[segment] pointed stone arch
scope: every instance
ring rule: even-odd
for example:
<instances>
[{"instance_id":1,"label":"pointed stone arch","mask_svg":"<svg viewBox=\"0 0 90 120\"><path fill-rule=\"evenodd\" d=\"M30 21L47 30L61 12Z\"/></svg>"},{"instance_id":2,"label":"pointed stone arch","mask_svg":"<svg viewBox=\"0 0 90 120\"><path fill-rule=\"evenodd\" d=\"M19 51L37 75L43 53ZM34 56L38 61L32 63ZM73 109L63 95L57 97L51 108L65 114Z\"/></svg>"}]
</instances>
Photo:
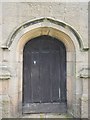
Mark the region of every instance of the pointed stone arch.
<instances>
[{"instance_id":1,"label":"pointed stone arch","mask_svg":"<svg viewBox=\"0 0 90 120\"><path fill-rule=\"evenodd\" d=\"M19 115L22 115L22 93L23 69L23 50L26 43L30 40L39 36L46 35L56 38L60 41L63 42L66 48L67 56L66 60L67 64L67 103L67 111L75 116L77 116L77 112L79 115L78 115L80 118L80 110L77 111L78 107L76 99L76 53L81 50L83 50L87 51L89 49L84 46L81 38L77 31L72 28L74 27L72 27L66 23L50 18L39 18L41 19L37 19L30 21L29 21L21 25L12 32L12 33L4 45L2 45L3 50L4 49L8 49L9 55L9 56L13 59L9 61L11 66L12 66L13 71L15 71L15 75L12 75L12 76L14 80L11 80L10 83L11 88L15 88L14 89L15 94L12 95L12 91L10 91L10 93L13 99L13 101L17 101L15 102L13 102L13 106L11 105L10 105L14 111L12 111L12 114L16 115L16 113L19 113ZM17 108L16 110L14 109Z\"/></svg>"},{"instance_id":2,"label":"pointed stone arch","mask_svg":"<svg viewBox=\"0 0 90 120\"><path fill-rule=\"evenodd\" d=\"M74 91L75 92L76 87L73 88L73 85L75 85L75 60L76 62L75 57L76 51L81 49L81 45L79 43L76 39L75 35L71 33L72 32L68 30L57 24L55 24L49 21L50 20L45 18L41 19L35 21L27 24L26 26L27 27L23 29L22 27L21 31L15 36L14 37L13 35L14 39L9 45L10 42L8 42L9 49L12 50L13 48L17 51L15 52L17 61L19 63L18 66L18 74L19 78L16 80L19 80L19 100L17 101L21 101L20 109L22 115L22 96L23 92L22 90L23 84L22 86L23 76L23 50L26 43L34 38L39 37L37 36L47 35L56 38L64 44L66 48L67 56L66 60L67 64L67 79L66 77L67 83L67 110L68 112L73 114L74 115L73 111L74 107L73 104L75 104L74 101L76 98ZM73 66L73 71L72 69ZM77 50L76 48L77 46Z\"/></svg>"},{"instance_id":3,"label":"pointed stone arch","mask_svg":"<svg viewBox=\"0 0 90 120\"><path fill-rule=\"evenodd\" d=\"M29 32L29 30L33 30L40 27L40 28L44 28L44 31L46 31L48 32L44 33L49 35L52 33L52 28L55 29L61 30L63 32L70 36L73 41L73 42L77 42L80 50L88 50L88 48L83 45L83 42L81 37L77 31L71 26L64 22L57 20L56 20L52 18L46 17L48 18L41 18L29 21L26 22L17 27L11 34L5 44L2 45L2 48L7 49L9 49L15 40L15 39L18 35L19 37L23 35L23 33ZM44 34L43 31L43 30L41 30L41 34ZM48 29L48 30L46 29L47 27ZM72 38L73 36L73 40Z\"/></svg>"}]
</instances>

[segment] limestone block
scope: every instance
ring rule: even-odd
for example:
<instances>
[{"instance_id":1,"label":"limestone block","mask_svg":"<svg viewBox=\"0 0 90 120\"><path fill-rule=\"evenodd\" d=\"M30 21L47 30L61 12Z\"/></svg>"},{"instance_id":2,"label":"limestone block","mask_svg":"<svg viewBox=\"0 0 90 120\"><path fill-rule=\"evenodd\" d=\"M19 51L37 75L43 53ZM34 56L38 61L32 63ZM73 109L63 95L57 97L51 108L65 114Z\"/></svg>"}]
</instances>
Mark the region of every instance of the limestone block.
<instances>
[{"instance_id":1,"label":"limestone block","mask_svg":"<svg viewBox=\"0 0 90 120\"><path fill-rule=\"evenodd\" d=\"M8 118L10 115L10 100L8 95L1 95L0 98L0 107L2 111L2 118Z\"/></svg>"},{"instance_id":2,"label":"limestone block","mask_svg":"<svg viewBox=\"0 0 90 120\"><path fill-rule=\"evenodd\" d=\"M7 94L9 89L9 82L11 81L7 80L2 80L4 81L0 81L2 82L1 85L1 89L0 93L3 94Z\"/></svg>"},{"instance_id":3,"label":"limestone block","mask_svg":"<svg viewBox=\"0 0 90 120\"><path fill-rule=\"evenodd\" d=\"M2 94L2 81L0 81L0 94Z\"/></svg>"},{"instance_id":4,"label":"limestone block","mask_svg":"<svg viewBox=\"0 0 90 120\"><path fill-rule=\"evenodd\" d=\"M75 72L75 62L71 62L71 61L67 63L67 73L68 77L69 75L73 76Z\"/></svg>"},{"instance_id":5,"label":"limestone block","mask_svg":"<svg viewBox=\"0 0 90 120\"><path fill-rule=\"evenodd\" d=\"M9 64L8 63L9 60L10 62L10 57L9 53L10 53L8 49L3 49L2 54L2 61L3 65ZM7 64L4 64L5 63Z\"/></svg>"},{"instance_id":6,"label":"limestone block","mask_svg":"<svg viewBox=\"0 0 90 120\"><path fill-rule=\"evenodd\" d=\"M0 49L0 62L2 65L2 49ZM0 42L0 44L1 44L1 43Z\"/></svg>"},{"instance_id":7,"label":"limestone block","mask_svg":"<svg viewBox=\"0 0 90 120\"><path fill-rule=\"evenodd\" d=\"M0 95L0 120L2 117L2 95Z\"/></svg>"},{"instance_id":8,"label":"limestone block","mask_svg":"<svg viewBox=\"0 0 90 120\"><path fill-rule=\"evenodd\" d=\"M0 79L3 80L4 79L5 80L10 79L11 75L9 70L7 66L2 66L4 65L0 66Z\"/></svg>"},{"instance_id":9,"label":"limestone block","mask_svg":"<svg viewBox=\"0 0 90 120\"><path fill-rule=\"evenodd\" d=\"M88 118L88 113L89 115L88 110L88 96L87 95L83 95L81 99L81 118Z\"/></svg>"},{"instance_id":10,"label":"limestone block","mask_svg":"<svg viewBox=\"0 0 90 120\"><path fill-rule=\"evenodd\" d=\"M10 114L12 117L16 117L21 113L17 113L20 112L19 109L18 105L19 107L18 94L12 94L14 95L10 96Z\"/></svg>"},{"instance_id":11,"label":"limestone block","mask_svg":"<svg viewBox=\"0 0 90 120\"><path fill-rule=\"evenodd\" d=\"M67 52L67 61L71 62L69 61L73 62L71 61L75 60L75 53L73 52Z\"/></svg>"},{"instance_id":12,"label":"limestone block","mask_svg":"<svg viewBox=\"0 0 90 120\"><path fill-rule=\"evenodd\" d=\"M73 104L72 102L73 106L72 104L73 113L74 117L79 118L81 117L81 95L76 93L73 95L74 100L73 98Z\"/></svg>"},{"instance_id":13,"label":"limestone block","mask_svg":"<svg viewBox=\"0 0 90 120\"><path fill-rule=\"evenodd\" d=\"M79 62L88 62L88 52L85 52L77 51L76 56L76 61Z\"/></svg>"},{"instance_id":14,"label":"limestone block","mask_svg":"<svg viewBox=\"0 0 90 120\"><path fill-rule=\"evenodd\" d=\"M75 118L80 118L81 116L81 108L80 104L76 104L77 103L73 104L72 110L73 108L73 114Z\"/></svg>"},{"instance_id":15,"label":"limestone block","mask_svg":"<svg viewBox=\"0 0 90 120\"><path fill-rule=\"evenodd\" d=\"M85 79L90 78L90 73L89 75L90 71L90 68L85 67L81 69L79 73L80 73L80 78L84 78Z\"/></svg>"},{"instance_id":16,"label":"limestone block","mask_svg":"<svg viewBox=\"0 0 90 120\"><path fill-rule=\"evenodd\" d=\"M78 94L78 95L83 93L83 90L82 92L83 88L83 82L81 78L80 80L79 76L76 80L76 94Z\"/></svg>"},{"instance_id":17,"label":"limestone block","mask_svg":"<svg viewBox=\"0 0 90 120\"><path fill-rule=\"evenodd\" d=\"M85 74L89 74L88 73L88 70L85 70L86 72L87 73L84 72L85 71L83 70L88 68L88 62L87 61L85 62L81 62L83 61L79 62L81 61L77 62L76 63L76 76L80 78L82 78L79 76L82 76L83 71Z\"/></svg>"}]
</instances>

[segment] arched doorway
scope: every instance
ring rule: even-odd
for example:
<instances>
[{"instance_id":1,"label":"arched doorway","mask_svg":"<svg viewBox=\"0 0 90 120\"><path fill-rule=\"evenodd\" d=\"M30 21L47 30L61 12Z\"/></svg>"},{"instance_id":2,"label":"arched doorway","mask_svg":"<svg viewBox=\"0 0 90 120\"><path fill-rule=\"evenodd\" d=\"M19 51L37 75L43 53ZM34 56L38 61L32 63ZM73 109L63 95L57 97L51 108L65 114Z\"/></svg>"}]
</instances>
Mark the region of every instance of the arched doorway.
<instances>
[{"instance_id":1,"label":"arched doorway","mask_svg":"<svg viewBox=\"0 0 90 120\"><path fill-rule=\"evenodd\" d=\"M16 117L19 116L17 115L22 116L22 111L25 112L24 110L25 106L24 102L22 98L24 92L23 91L23 84L22 86L23 80L23 50L26 43L27 45L27 42L32 40L34 38L45 35L51 36L58 39L58 43L60 40L63 44L64 43L66 50L66 70L67 68L66 77L67 99L67 112L71 114L76 117L77 116L81 117L80 116L82 111L81 105L82 99L81 101L82 94L82 90L81 86L82 86L81 84L80 89L76 89L79 88L78 83L79 77L77 76L78 74L79 68L81 69L79 65L82 64L79 58L83 58L84 57L82 56L87 53L84 51L88 51L87 47L85 47L81 38L77 31L71 26L61 21L56 20L52 18L40 18L42 19L37 19L28 21L23 24L22 24L16 29L14 29L14 30L7 41L2 47L6 53L5 49L6 51L7 49L11 57L10 62L11 67L15 74L11 75L10 87L13 88L13 95L11 90L10 92L10 102L11 100L10 104L12 117L14 114ZM26 107L30 105L28 103ZM11 61L13 60L14 62ZM60 110L59 113L61 112ZM23 102L23 106L22 104Z\"/></svg>"},{"instance_id":2,"label":"arched doorway","mask_svg":"<svg viewBox=\"0 0 90 120\"><path fill-rule=\"evenodd\" d=\"M34 38L26 43L24 47L23 54L23 113L47 113L45 112L51 113L49 112L56 113L61 113L66 112L67 104L66 106L67 101L66 88L66 49L63 43L56 39L56 38L46 35L42 35L44 36L41 36Z\"/></svg>"}]
</instances>

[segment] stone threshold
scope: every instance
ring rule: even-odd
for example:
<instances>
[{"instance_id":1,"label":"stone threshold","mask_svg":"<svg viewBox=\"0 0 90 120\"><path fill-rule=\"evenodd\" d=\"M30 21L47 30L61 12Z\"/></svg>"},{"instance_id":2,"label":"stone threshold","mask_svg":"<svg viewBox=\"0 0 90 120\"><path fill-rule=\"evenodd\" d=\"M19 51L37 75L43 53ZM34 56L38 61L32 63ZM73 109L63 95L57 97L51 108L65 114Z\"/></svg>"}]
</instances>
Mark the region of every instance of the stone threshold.
<instances>
[{"instance_id":1,"label":"stone threshold","mask_svg":"<svg viewBox=\"0 0 90 120\"><path fill-rule=\"evenodd\" d=\"M47 113L43 114L23 114L23 116L19 118L73 118L73 116L69 114L65 114L53 113Z\"/></svg>"}]
</instances>

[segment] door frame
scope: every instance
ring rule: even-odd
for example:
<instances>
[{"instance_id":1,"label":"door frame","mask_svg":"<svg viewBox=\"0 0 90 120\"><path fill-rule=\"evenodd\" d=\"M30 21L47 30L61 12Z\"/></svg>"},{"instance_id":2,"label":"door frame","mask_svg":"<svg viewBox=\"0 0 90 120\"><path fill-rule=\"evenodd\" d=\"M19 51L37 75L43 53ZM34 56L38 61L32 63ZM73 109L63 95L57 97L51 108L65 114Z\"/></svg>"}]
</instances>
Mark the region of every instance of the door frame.
<instances>
[{"instance_id":1,"label":"door frame","mask_svg":"<svg viewBox=\"0 0 90 120\"><path fill-rule=\"evenodd\" d=\"M73 102L76 98L76 97L75 93L76 89L75 83L76 85L75 76L75 52L76 54L75 49L75 47L70 37L66 34L61 31L54 28L50 28L51 29L51 32L49 34L50 36L55 37L62 42L63 42L66 48L66 52L67 56L66 60L67 64L66 62L67 67L66 65L67 70L66 71L67 75L65 76L67 76L66 80L67 86L67 112L72 113L73 111ZM20 85L19 90L20 91L21 91L19 95L19 101L22 101L22 93L23 95L22 90L23 83L22 85L23 78L22 76L23 76L22 72L23 68L23 50L24 46L27 42L33 38L37 37L41 35L48 35L45 31L47 31L49 28L47 27L48 28L44 27L40 27L42 28L37 28L33 30L28 32L24 35L21 38L18 43L18 47L17 49L18 53L17 51L18 61L20 62L19 67L19 73L17 74L21 73L20 78L19 87ZM19 108L19 110L21 113L22 115L22 102L21 103L21 104ZM72 69L73 66L73 71ZM42 30L42 34L41 33ZM32 35L33 33L33 37Z\"/></svg>"}]
</instances>

